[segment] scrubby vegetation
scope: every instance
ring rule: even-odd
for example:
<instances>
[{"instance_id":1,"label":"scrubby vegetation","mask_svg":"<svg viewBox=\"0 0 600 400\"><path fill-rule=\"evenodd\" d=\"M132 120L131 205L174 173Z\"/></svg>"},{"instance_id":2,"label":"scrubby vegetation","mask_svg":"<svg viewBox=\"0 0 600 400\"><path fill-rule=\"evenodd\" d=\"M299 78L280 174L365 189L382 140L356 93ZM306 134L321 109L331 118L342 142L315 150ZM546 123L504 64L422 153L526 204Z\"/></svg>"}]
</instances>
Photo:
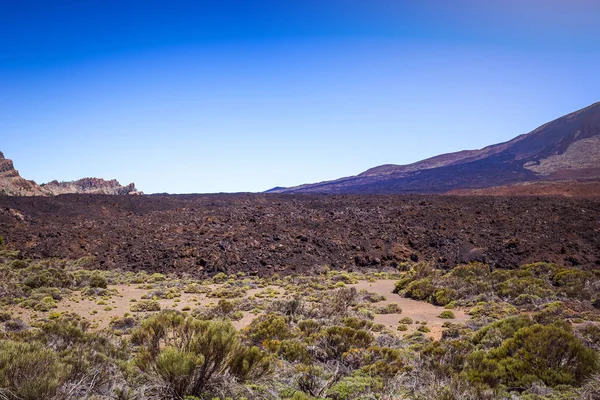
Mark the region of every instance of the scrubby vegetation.
<instances>
[{"instance_id":1,"label":"scrubby vegetation","mask_svg":"<svg viewBox=\"0 0 600 400\"><path fill-rule=\"evenodd\" d=\"M598 273L540 263L513 270L492 270L485 264L468 264L443 272L425 264L402 265L404 272L363 274L325 269L320 274L259 277L219 274L206 280L155 274L87 270L89 259L32 261L19 259L18 253L1 250L0 259L0 399L266 399L439 399L591 399L598 394L600 370L600 312L594 304L600 291ZM386 297L352 286L360 281L375 282L379 279L397 279L396 291L405 296L439 305L432 319L415 321L393 301L395 294ZM105 327L92 326L85 315L76 315L60 307L65 301L91 303L110 310L121 297L124 283L137 290L137 298L123 299L124 312L110 318ZM445 325L439 341L431 339L434 319ZM394 315L394 326L377 323Z\"/></svg>"}]
</instances>

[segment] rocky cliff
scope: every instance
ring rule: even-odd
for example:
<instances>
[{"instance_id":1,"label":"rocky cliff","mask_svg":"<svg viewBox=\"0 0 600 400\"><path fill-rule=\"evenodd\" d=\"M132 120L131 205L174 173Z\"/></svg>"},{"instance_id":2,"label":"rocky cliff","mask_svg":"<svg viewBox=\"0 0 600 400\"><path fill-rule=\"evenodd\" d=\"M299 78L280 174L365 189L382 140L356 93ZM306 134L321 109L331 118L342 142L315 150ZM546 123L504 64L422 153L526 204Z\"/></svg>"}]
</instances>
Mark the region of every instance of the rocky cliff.
<instances>
[{"instance_id":1,"label":"rocky cliff","mask_svg":"<svg viewBox=\"0 0 600 400\"><path fill-rule=\"evenodd\" d=\"M70 182L63 182L53 181L46 184L38 185L35 181L22 178L19 173L14 167L12 160L6 159L1 151L0 153L0 195L17 196L48 196L73 193L92 194L126 195L131 194L143 194L138 191L133 183L123 186L116 180L106 180L99 178L86 178Z\"/></svg>"}]
</instances>

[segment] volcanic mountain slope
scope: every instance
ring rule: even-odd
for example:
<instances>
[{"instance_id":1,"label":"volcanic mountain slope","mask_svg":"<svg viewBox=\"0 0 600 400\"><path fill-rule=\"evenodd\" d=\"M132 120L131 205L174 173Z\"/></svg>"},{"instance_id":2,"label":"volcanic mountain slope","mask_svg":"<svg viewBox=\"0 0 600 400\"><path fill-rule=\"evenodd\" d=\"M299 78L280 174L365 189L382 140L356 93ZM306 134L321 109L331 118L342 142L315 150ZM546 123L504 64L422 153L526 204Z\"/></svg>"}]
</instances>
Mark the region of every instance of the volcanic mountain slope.
<instances>
[{"instance_id":1,"label":"volcanic mountain slope","mask_svg":"<svg viewBox=\"0 0 600 400\"><path fill-rule=\"evenodd\" d=\"M137 194L141 194L135 187L134 183L124 186L120 185L118 181L114 180L106 180L99 178L86 178L71 182L63 182L53 181L46 184L38 185L35 181L22 178L19 173L14 167L12 160L6 159L1 151L0 154L0 195L17 196L47 196L72 193L93 194L110 194L114 195Z\"/></svg>"},{"instance_id":2,"label":"volcanic mountain slope","mask_svg":"<svg viewBox=\"0 0 600 400\"><path fill-rule=\"evenodd\" d=\"M275 188L268 192L283 193L320 192L327 193L443 193L454 190L487 188L529 182L568 180L600 180L600 102L546 124L527 134L521 135L507 142L494 145L478 150L469 150L441 155L408 165L384 165L370 169L358 175L336 180L287 188Z\"/></svg>"}]
</instances>

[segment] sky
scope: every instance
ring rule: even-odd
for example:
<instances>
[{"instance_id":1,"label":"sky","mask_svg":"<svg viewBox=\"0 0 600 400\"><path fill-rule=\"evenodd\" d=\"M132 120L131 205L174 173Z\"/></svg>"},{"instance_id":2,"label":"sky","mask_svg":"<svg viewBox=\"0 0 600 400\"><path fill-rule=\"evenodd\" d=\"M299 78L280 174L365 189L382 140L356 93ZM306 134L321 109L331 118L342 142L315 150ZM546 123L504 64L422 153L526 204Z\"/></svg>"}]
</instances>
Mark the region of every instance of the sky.
<instances>
[{"instance_id":1,"label":"sky","mask_svg":"<svg viewBox=\"0 0 600 400\"><path fill-rule=\"evenodd\" d=\"M291 186L353 175L380 164L406 164L447 152L479 148L510 139L565 114L600 101L600 36L597 31L600 3L596 0L361 0L198 0L192 1L0 0L0 151L14 161L22 176L40 183L92 177L115 178L124 184L133 182L145 193L196 193L262 191L277 186Z\"/></svg>"}]
</instances>

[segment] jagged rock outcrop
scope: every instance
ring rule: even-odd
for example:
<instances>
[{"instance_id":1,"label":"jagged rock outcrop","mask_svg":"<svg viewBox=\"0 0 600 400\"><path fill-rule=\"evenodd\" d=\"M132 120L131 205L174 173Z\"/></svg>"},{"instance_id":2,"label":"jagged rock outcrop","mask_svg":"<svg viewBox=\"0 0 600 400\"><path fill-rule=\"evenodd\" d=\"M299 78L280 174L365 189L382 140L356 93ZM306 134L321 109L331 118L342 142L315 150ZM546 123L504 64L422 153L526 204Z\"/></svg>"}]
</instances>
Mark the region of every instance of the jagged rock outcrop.
<instances>
[{"instance_id":1,"label":"jagged rock outcrop","mask_svg":"<svg viewBox=\"0 0 600 400\"><path fill-rule=\"evenodd\" d=\"M0 152L0 195L21 196L45 195L49 194L38 185L38 184L31 180L27 180L21 177L18 171L14 167L12 160L4 158L4 153Z\"/></svg>"},{"instance_id":2,"label":"jagged rock outcrop","mask_svg":"<svg viewBox=\"0 0 600 400\"><path fill-rule=\"evenodd\" d=\"M70 182L59 182L55 180L42 185L42 188L50 192L55 195L72 193L93 194L125 195L140 194L133 183L123 186L116 180L105 180L101 178L84 178L79 180Z\"/></svg>"},{"instance_id":3,"label":"jagged rock outcrop","mask_svg":"<svg viewBox=\"0 0 600 400\"><path fill-rule=\"evenodd\" d=\"M49 196L63 194L97 194L120 195L143 194L142 192L138 191L133 183L123 186L116 180L106 180L99 178L86 178L70 182L63 182L53 181L46 184L38 185L35 181L22 178L19 173L14 167L12 160L6 159L1 151L0 153L0 195L15 196Z\"/></svg>"}]
</instances>

